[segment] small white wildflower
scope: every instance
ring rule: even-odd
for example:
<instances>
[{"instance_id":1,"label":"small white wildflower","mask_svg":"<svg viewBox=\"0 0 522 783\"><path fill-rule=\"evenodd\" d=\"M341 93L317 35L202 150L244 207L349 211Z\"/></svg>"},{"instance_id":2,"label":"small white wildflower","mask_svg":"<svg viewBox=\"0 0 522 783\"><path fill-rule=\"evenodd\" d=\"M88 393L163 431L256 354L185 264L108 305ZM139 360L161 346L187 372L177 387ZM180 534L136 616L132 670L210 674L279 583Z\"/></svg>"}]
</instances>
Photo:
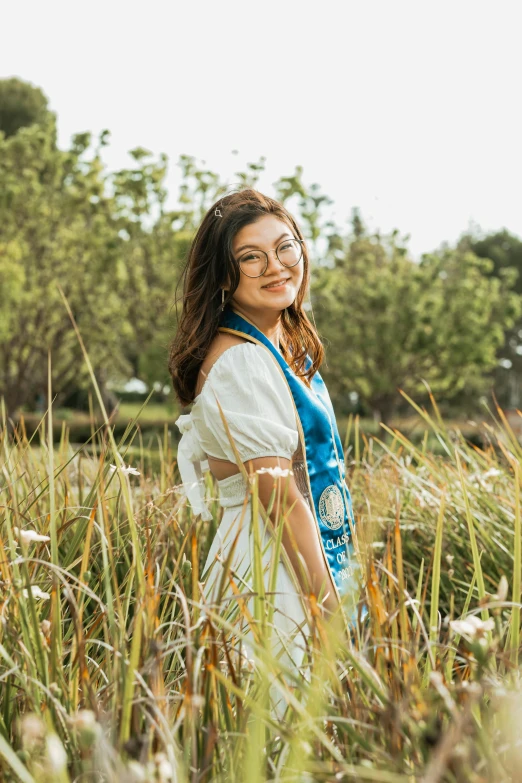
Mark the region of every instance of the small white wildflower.
<instances>
[{"instance_id":1,"label":"small white wildflower","mask_svg":"<svg viewBox=\"0 0 522 783\"><path fill-rule=\"evenodd\" d=\"M497 591L496 597L498 601L502 602L506 600L508 592L508 581L505 575L502 575L498 586Z\"/></svg>"},{"instance_id":2,"label":"small white wildflower","mask_svg":"<svg viewBox=\"0 0 522 783\"><path fill-rule=\"evenodd\" d=\"M19 541L24 545L28 545L33 542L43 542L50 541L50 537L45 535L40 534L33 530L28 529L26 530L22 530L17 527L14 527L14 532Z\"/></svg>"},{"instance_id":3,"label":"small white wildflower","mask_svg":"<svg viewBox=\"0 0 522 783\"><path fill-rule=\"evenodd\" d=\"M115 464L110 464L110 472L113 473L118 470L124 474L140 475L139 471L133 467L129 466L125 467L124 463L119 469Z\"/></svg>"},{"instance_id":4,"label":"small white wildflower","mask_svg":"<svg viewBox=\"0 0 522 783\"><path fill-rule=\"evenodd\" d=\"M145 769L138 761L132 760L128 762L127 767L128 770L131 774L131 779L133 783L147 783L147 780L151 779L149 775L155 774L150 770Z\"/></svg>"},{"instance_id":5,"label":"small white wildflower","mask_svg":"<svg viewBox=\"0 0 522 783\"><path fill-rule=\"evenodd\" d=\"M490 618L486 621L482 621L477 615L470 615L463 620L456 620L449 623L450 627L455 633L463 636L470 640L483 637L485 632L493 629L495 625L493 618Z\"/></svg>"},{"instance_id":6,"label":"small white wildflower","mask_svg":"<svg viewBox=\"0 0 522 783\"><path fill-rule=\"evenodd\" d=\"M101 725L97 722L95 713L90 710L84 709L71 716L71 724L78 733L80 743L84 748L92 745L101 732Z\"/></svg>"},{"instance_id":7,"label":"small white wildflower","mask_svg":"<svg viewBox=\"0 0 522 783\"><path fill-rule=\"evenodd\" d=\"M50 594L41 590L39 586L35 585L31 585L31 592L33 597L39 599L46 600L50 599ZM28 598L29 596L28 592L26 588L22 590L24 597Z\"/></svg>"},{"instance_id":8,"label":"small white wildflower","mask_svg":"<svg viewBox=\"0 0 522 783\"><path fill-rule=\"evenodd\" d=\"M491 469L485 472L482 476L483 479L497 477L501 475L502 475L502 471L494 468L491 468Z\"/></svg>"},{"instance_id":9,"label":"small white wildflower","mask_svg":"<svg viewBox=\"0 0 522 783\"><path fill-rule=\"evenodd\" d=\"M174 771L170 762L167 757L165 753L160 752L155 754L154 760L156 765L159 779L162 783L173 780L174 776Z\"/></svg>"},{"instance_id":10,"label":"small white wildflower","mask_svg":"<svg viewBox=\"0 0 522 783\"><path fill-rule=\"evenodd\" d=\"M53 772L60 773L65 770L67 762L67 756L62 744L58 736L54 734L50 734L47 738L46 742L47 748L47 755Z\"/></svg>"},{"instance_id":11,"label":"small white wildflower","mask_svg":"<svg viewBox=\"0 0 522 783\"><path fill-rule=\"evenodd\" d=\"M256 473L261 474L267 473L274 478L283 478L293 474L293 471L290 469L283 469L278 466L273 467L261 468L257 470L256 469Z\"/></svg>"},{"instance_id":12,"label":"small white wildflower","mask_svg":"<svg viewBox=\"0 0 522 783\"><path fill-rule=\"evenodd\" d=\"M464 620L457 620L453 621L450 621L450 626L454 633L459 635L470 636L474 636L475 631L473 625Z\"/></svg>"},{"instance_id":13,"label":"small white wildflower","mask_svg":"<svg viewBox=\"0 0 522 783\"><path fill-rule=\"evenodd\" d=\"M445 559L449 566L451 567L454 559L454 555L450 555L448 554Z\"/></svg>"},{"instance_id":14,"label":"small white wildflower","mask_svg":"<svg viewBox=\"0 0 522 783\"><path fill-rule=\"evenodd\" d=\"M95 714L92 710L83 709L78 711L73 715L71 717L71 722L76 729L82 730L86 729L91 730L95 730L98 725Z\"/></svg>"},{"instance_id":15,"label":"small white wildflower","mask_svg":"<svg viewBox=\"0 0 522 783\"><path fill-rule=\"evenodd\" d=\"M30 745L41 741L45 737L46 729L45 725L39 716L34 713L28 713L21 719L21 735L24 745Z\"/></svg>"}]
</instances>

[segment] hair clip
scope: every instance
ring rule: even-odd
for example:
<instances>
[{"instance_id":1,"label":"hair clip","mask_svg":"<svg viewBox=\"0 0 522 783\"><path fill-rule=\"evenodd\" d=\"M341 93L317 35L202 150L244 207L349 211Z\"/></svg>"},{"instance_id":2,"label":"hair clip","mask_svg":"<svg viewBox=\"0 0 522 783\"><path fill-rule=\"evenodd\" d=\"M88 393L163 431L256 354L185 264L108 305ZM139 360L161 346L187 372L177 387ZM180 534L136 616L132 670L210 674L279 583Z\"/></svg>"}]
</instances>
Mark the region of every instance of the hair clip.
<instances>
[{"instance_id":1,"label":"hair clip","mask_svg":"<svg viewBox=\"0 0 522 783\"><path fill-rule=\"evenodd\" d=\"M214 213L216 217L222 217L222 214L219 208L216 208Z\"/></svg>"}]
</instances>

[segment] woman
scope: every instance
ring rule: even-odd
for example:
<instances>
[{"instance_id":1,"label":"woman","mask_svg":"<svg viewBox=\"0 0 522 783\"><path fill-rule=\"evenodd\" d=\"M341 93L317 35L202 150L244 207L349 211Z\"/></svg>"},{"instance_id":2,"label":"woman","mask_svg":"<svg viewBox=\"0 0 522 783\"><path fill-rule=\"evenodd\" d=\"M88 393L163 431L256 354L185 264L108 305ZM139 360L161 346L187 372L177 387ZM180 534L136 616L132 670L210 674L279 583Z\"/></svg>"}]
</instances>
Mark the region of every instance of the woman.
<instances>
[{"instance_id":1,"label":"woman","mask_svg":"<svg viewBox=\"0 0 522 783\"><path fill-rule=\"evenodd\" d=\"M330 399L318 372L325 351L302 306L310 283L310 263L300 228L284 206L254 190L244 190L221 198L206 214L192 244L184 277L184 300L178 331L171 346L169 369L179 402L193 408L176 422L182 434L177 456L181 477L194 512L211 519L206 503L202 471L209 469L217 481L219 500L224 512L201 575L207 602L239 606L235 594L252 590L254 526L247 474L257 475L259 499L266 510L276 481L282 483L269 519L276 524L285 516L274 600L274 650L284 647L283 658L298 667L303 655L311 592L317 597L326 615L337 610L341 601L344 613L351 597L349 620L353 623L358 589L358 569L352 541L354 521L349 492L345 481L342 448ZM264 548L263 563L266 573L273 567L274 539L259 517L259 535ZM229 567L236 589L222 590L232 580L222 579L223 569Z\"/></svg>"}]
</instances>

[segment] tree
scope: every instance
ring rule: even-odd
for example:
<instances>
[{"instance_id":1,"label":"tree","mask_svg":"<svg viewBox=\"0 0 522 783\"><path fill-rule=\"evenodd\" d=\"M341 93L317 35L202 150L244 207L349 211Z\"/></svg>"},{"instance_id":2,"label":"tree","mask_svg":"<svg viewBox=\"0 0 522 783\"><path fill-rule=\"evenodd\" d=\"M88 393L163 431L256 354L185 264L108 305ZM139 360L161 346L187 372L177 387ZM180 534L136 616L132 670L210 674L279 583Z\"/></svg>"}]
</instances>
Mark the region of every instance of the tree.
<instances>
[{"instance_id":1,"label":"tree","mask_svg":"<svg viewBox=\"0 0 522 783\"><path fill-rule=\"evenodd\" d=\"M12 415L18 407L32 402L37 394L47 395L47 356L51 349L53 390L59 400L73 388L89 385L88 376L77 340L57 285L59 281L69 302L94 365L103 377L105 369L110 376L128 377L129 367L124 348L127 337L132 333L125 307L125 270L121 253L122 240L112 219L114 209L112 197L106 195L99 150L90 150L90 134L75 135L70 151L61 151L54 146L54 121L24 127L9 138L0 137L0 279L2 283L0 302L0 395L4 396L8 413Z\"/></svg>"},{"instance_id":2,"label":"tree","mask_svg":"<svg viewBox=\"0 0 522 783\"><path fill-rule=\"evenodd\" d=\"M505 229L482 236L479 232L462 235L458 247L471 249L478 257L491 259L493 265L489 274L502 279L507 270L516 270L517 276L514 287L517 294L522 298L522 240ZM497 365L493 372L493 381L497 398L501 405L512 407L522 407L522 319L517 319L512 328L508 330L504 345L498 350Z\"/></svg>"},{"instance_id":3,"label":"tree","mask_svg":"<svg viewBox=\"0 0 522 783\"><path fill-rule=\"evenodd\" d=\"M217 179L210 171L206 178L190 157L182 158L181 209L165 210L166 195L165 180L168 168L168 157L162 154L156 162L149 151L138 148L129 152L134 162L132 167L115 172L111 177L111 186L114 193L114 217L122 243L120 248L125 271L125 300L132 331L126 343L125 352L131 366L133 374L148 385L171 386L168 370L168 348L175 327L172 310L176 283L180 277L183 265L201 210L205 209L206 200L213 197Z\"/></svg>"},{"instance_id":4,"label":"tree","mask_svg":"<svg viewBox=\"0 0 522 783\"><path fill-rule=\"evenodd\" d=\"M413 395L425 392L424 380L428 382L433 392L449 399L462 391L475 394L488 386L487 374L496 363L496 352L503 342L505 330L511 326L520 311L518 297L510 290L514 281L510 274L501 280L488 276L493 262L479 258L471 252L448 249L424 256L419 265L408 258L396 232L380 241L361 233L359 225L357 235L347 240L344 255L338 255L333 269L318 267L313 278L312 300L319 332L325 341L327 362L324 373L332 393L343 409L347 393L355 391L373 412L375 418L387 423L400 400L399 388Z\"/></svg>"},{"instance_id":5,"label":"tree","mask_svg":"<svg viewBox=\"0 0 522 783\"><path fill-rule=\"evenodd\" d=\"M14 77L7 79L0 79L0 130L8 138L14 135L20 128L29 126L36 123L42 123L49 120L48 100L40 88Z\"/></svg>"}]
</instances>

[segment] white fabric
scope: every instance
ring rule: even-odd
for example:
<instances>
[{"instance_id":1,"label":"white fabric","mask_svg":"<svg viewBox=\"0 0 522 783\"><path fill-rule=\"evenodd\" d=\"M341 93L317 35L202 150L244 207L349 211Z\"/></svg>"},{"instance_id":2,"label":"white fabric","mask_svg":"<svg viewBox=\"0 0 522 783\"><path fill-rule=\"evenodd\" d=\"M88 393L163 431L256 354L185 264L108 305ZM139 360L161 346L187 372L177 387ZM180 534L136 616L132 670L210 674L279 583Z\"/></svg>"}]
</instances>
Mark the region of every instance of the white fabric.
<instances>
[{"instance_id":1,"label":"white fabric","mask_svg":"<svg viewBox=\"0 0 522 783\"><path fill-rule=\"evenodd\" d=\"M202 514L205 519L211 518L205 499L205 488L202 472L208 468L207 455L237 463L217 402L221 405L232 438L242 462L262 456L278 456L292 459L299 443L295 409L290 391L274 358L265 347L248 342L230 347L216 361L209 372L200 395L196 398L190 414L180 416L176 422L182 434L178 450L178 464L186 493L194 512ZM244 504L247 488L243 476L237 474L217 482L220 504L224 509L222 518L201 573L204 583L204 596L209 606L219 599L220 605L213 607L220 612L237 612L238 605L230 586L226 587L222 596L217 595L224 562L237 533L231 564L234 579L242 593L252 590L253 530L250 503ZM302 599L284 563L280 560L277 571L274 602L275 607L272 650L299 675L298 669L304 656L303 640L297 629L308 632ZM262 546L265 588L269 588L268 578L273 557L271 557L272 539L259 516ZM279 716L284 707L274 686L271 690L273 708ZM253 613L253 598L246 601L249 611ZM252 658L249 647L243 642L243 651ZM246 638L251 637L250 631L246 631Z\"/></svg>"},{"instance_id":2,"label":"white fabric","mask_svg":"<svg viewBox=\"0 0 522 783\"><path fill-rule=\"evenodd\" d=\"M245 619L244 609L240 609L238 600L229 580L230 575L250 615L255 615L254 580L253 570L255 541L250 503L225 508L222 519L201 573L204 600L209 608L241 630L241 646L244 659L255 659L252 643L253 634ZM303 664L306 651L306 639L310 634L301 592L294 582L281 557L278 563L273 599L274 611L271 629L270 651L290 673L283 676L284 684L293 686L305 679L309 681L309 672ZM274 559L274 541L259 515L258 524L261 544L264 591L270 590L270 577ZM278 721L282 719L286 706L286 701L275 684L269 688L272 714ZM234 547L229 568L225 569L231 547ZM227 571L223 587L221 589L222 575ZM239 644L233 644L233 648L238 652Z\"/></svg>"},{"instance_id":3,"label":"white fabric","mask_svg":"<svg viewBox=\"0 0 522 783\"><path fill-rule=\"evenodd\" d=\"M196 433L193 426L193 422L190 414L180 416L175 422L182 433L182 437L178 446L177 461L185 493L195 514L201 514L203 519L209 521L213 517L205 503L204 484L202 472L206 455L202 450ZM208 469L208 461L206 461L206 469Z\"/></svg>"},{"instance_id":4,"label":"white fabric","mask_svg":"<svg viewBox=\"0 0 522 783\"><path fill-rule=\"evenodd\" d=\"M208 470L207 455L238 464L218 406L219 401L233 441L242 461L265 456L279 456L291 459L298 446L298 435L295 410L289 389L273 358L264 347L249 343L243 343L229 348L219 357L211 368L200 395L196 398L190 414L181 415L175 422L182 434L178 449L178 465L184 490L195 514L201 514L205 520L212 519L205 501L203 471Z\"/></svg>"}]
</instances>

